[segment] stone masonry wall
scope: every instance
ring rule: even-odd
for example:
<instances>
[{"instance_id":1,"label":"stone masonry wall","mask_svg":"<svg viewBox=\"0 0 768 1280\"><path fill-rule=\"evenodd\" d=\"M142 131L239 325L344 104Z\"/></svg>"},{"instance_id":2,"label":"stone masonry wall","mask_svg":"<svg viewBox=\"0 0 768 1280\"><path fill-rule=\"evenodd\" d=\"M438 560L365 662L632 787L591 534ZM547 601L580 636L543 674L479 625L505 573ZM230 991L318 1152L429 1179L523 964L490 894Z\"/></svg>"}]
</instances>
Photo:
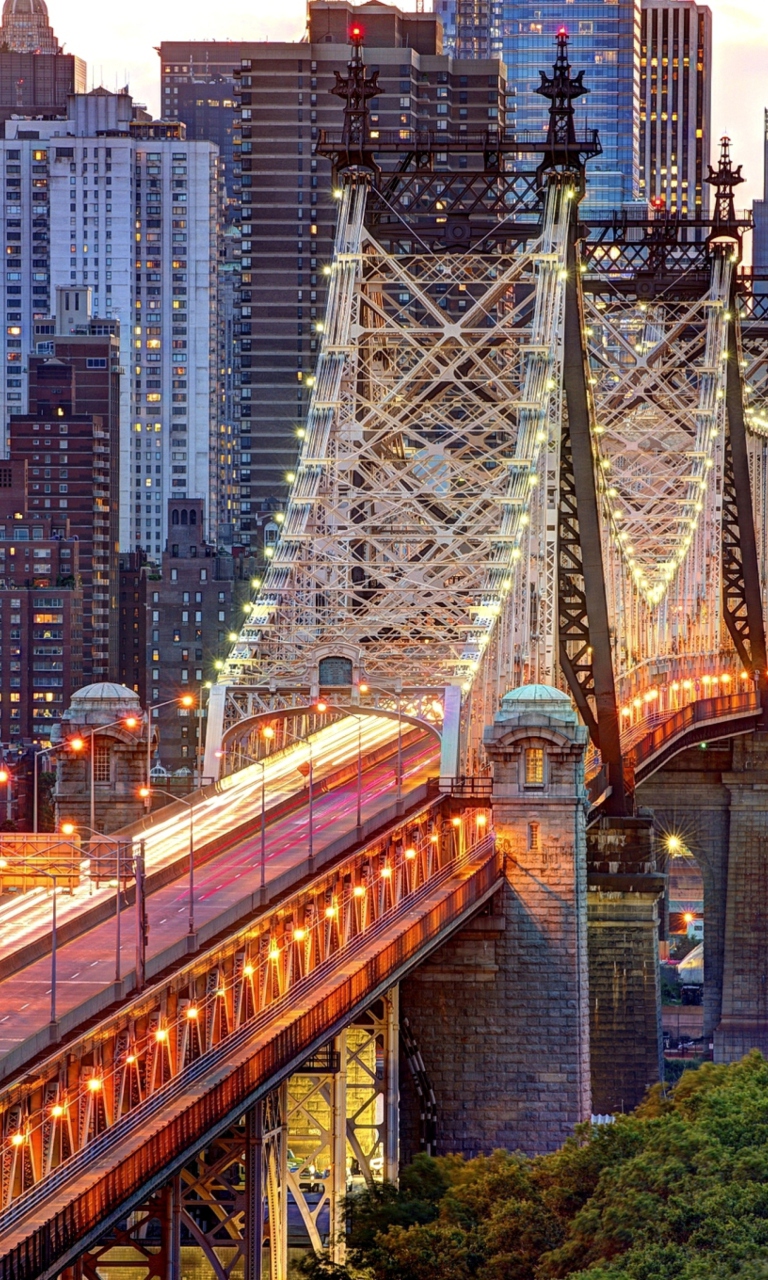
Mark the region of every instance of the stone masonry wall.
<instances>
[{"instance_id":1,"label":"stone masonry wall","mask_svg":"<svg viewBox=\"0 0 768 1280\"><path fill-rule=\"evenodd\" d=\"M658 961L658 893L606 891L590 887L588 902L588 933L590 1000L590 1036L592 1063L592 1108L596 1115L630 1111L642 1100L647 1088L662 1077L662 1045Z\"/></svg>"},{"instance_id":2,"label":"stone masonry wall","mask_svg":"<svg viewBox=\"0 0 768 1280\"><path fill-rule=\"evenodd\" d=\"M535 856L508 859L507 886L495 896L490 913L477 917L401 984L401 1016L408 1017L438 1102L438 1153L459 1152L468 1156L502 1147L537 1153L555 1150L589 1113L589 1050L585 995L586 963L579 964L577 931L585 927L585 909L575 904L574 845L552 843ZM413 1155L418 1143L418 1105L405 1069L401 1071L401 1142L404 1161Z\"/></svg>"},{"instance_id":3,"label":"stone masonry wall","mask_svg":"<svg viewBox=\"0 0 768 1280\"><path fill-rule=\"evenodd\" d=\"M665 836L675 834L681 838L699 865L703 877L705 946L704 951L704 1036L711 1039L721 1019L730 815L729 811L730 793L723 780L732 767L732 745L728 741L703 749L697 746L683 752L637 788L637 802L653 812L655 830L662 843Z\"/></svg>"},{"instance_id":4,"label":"stone masonry wall","mask_svg":"<svg viewBox=\"0 0 768 1280\"><path fill-rule=\"evenodd\" d=\"M730 821L723 963L722 1013L714 1038L714 1057L719 1062L735 1061L755 1047L768 1055L768 732L757 732L733 739L732 770L723 774L723 782L730 792Z\"/></svg>"}]
</instances>

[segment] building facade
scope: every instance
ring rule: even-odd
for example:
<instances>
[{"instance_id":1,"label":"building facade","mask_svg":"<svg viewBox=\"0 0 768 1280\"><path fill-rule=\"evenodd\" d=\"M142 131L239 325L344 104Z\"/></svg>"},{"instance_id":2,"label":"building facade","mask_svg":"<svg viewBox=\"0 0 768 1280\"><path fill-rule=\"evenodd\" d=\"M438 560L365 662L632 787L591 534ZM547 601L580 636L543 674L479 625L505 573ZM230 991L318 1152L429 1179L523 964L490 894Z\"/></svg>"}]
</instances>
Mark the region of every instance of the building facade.
<instances>
[{"instance_id":1,"label":"building facade","mask_svg":"<svg viewBox=\"0 0 768 1280\"><path fill-rule=\"evenodd\" d=\"M0 743L16 748L33 743L50 743L52 732L57 731L71 696L83 683L83 593L79 569L79 541L72 531L67 513L32 511L28 505L28 464L20 460L0 462Z\"/></svg>"},{"instance_id":2,"label":"building facade","mask_svg":"<svg viewBox=\"0 0 768 1280\"><path fill-rule=\"evenodd\" d=\"M610 3L576 0L564 6L560 0L504 0L499 52L506 66L510 93L508 126L522 133L545 134L547 126L548 101L536 93L542 69L548 71L553 62L557 32L564 26L569 34L569 57L574 68L584 71L584 82L591 92L576 104L577 127L598 128L603 153L587 164L587 201L583 207L594 215L619 209L638 198L640 171L640 56L641 15L640 0L620 0Z\"/></svg>"},{"instance_id":3,"label":"building facade","mask_svg":"<svg viewBox=\"0 0 768 1280\"><path fill-rule=\"evenodd\" d=\"M711 124L712 18L710 9L689 0L643 0L641 36L640 91L641 113L641 156L640 193L645 198L682 215L706 217L709 209L709 188L704 182L710 158Z\"/></svg>"},{"instance_id":4,"label":"building facade","mask_svg":"<svg viewBox=\"0 0 768 1280\"><path fill-rule=\"evenodd\" d=\"M45 0L5 0L0 31L0 122L14 115L33 117L51 117L66 114L68 94L84 93L86 89L86 64L79 57L64 53L50 25Z\"/></svg>"},{"instance_id":5,"label":"building facade","mask_svg":"<svg viewBox=\"0 0 768 1280\"><path fill-rule=\"evenodd\" d=\"M232 555L220 552L206 540L203 500L170 500L168 514L169 535L160 570L152 569L146 577L147 627L147 705L170 703L152 709L153 727L159 732L152 766L171 775L181 773L193 776L198 772L203 684L215 677L216 665L229 650L238 606ZM188 709L179 706L179 698L188 693L194 695L195 707Z\"/></svg>"},{"instance_id":6,"label":"building facade","mask_svg":"<svg viewBox=\"0 0 768 1280\"><path fill-rule=\"evenodd\" d=\"M768 109L764 109L763 130L764 148L763 199L753 202L752 208L754 225L752 244L752 260L755 277L754 291L764 294L768 293Z\"/></svg>"},{"instance_id":7,"label":"building facade","mask_svg":"<svg viewBox=\"0 0 768 1280\"><path fill-rule=\"evenodd\" d=\"M45 0L5 0L2 13L2 24L0 28L0 45L11 51L41 55L57 55L61 50L50 23L47 7Z\"/></svg>"},{"instance_id":8,"label":"building facade","mask_svg":"<svg viewBox=\"0 0 768 1280\"><path fill-rule=\"evenodd\" d=\"M85 680L108 679L116 673L118 649L117 558L119 499L119 403L120 399L119 342L114 325L89 319L87 290L58 291L59 313L53 321L38 324L37 354L28 357L28 413L10 418L10 457L27 462L28 507L32 513L66 518L79 542L79 568L83 586L83 659ZM69 325L72 313L81 315L81 325ZM74 301L83 303L75 311Z\"/></svg>"},{"instance_id":9,"label":"building facade","mask_svg":"<svg viewBox=\"0 0 768 1280\"><path fill-rule=\"evenodd\" d=\"M122 553L119 558L119 577L118 582L119 600L118 678L120 683L138 694L141 704L145 706L147 699L147 578L148 566L144 553Z\"/></svg>"},{"instance_id":10,"label":"building facade","mask_svg":"<svg viewBox=\"0 0 768 1280\"><path fill-rule=\"evenodd\" d=\"M224 217L228 222L227 209L234 207L233 170L234 107L235 69L240 63L245 42L231 41L220 42L214 41L195 42L163 41L158 48L161 68L161 110L164 119L183 122L188 140L213 142L219 150L220 169L226 191Z\"/></svg>"},{"instance_id":11,"label":"building facade","mask_svg":"<svg viewBox=\"0 0 768 1280\"><path fill-rule=\"evenodd\" d=\"M22 121L8 121L0 152L7 183L2 209L7 244L4 343L5 385L2 389L2 418L28 410L22 370L28 353L35 350L35 326L51 314L51 295L56 286L89 288L95 313L120 323L120 366L126 371L121 385L119 458L123 489L119 536L122 549L140 547L158 561L164 544L167 500L174 493L208 499L212 484L210 462L217 404L216 294L218 179L216 148L208 142L186 143L183 126L152 121L134 109L130 95L98 91L71 98L66 120L34 121L33 138Z\"/></svg>"}]
</instances>

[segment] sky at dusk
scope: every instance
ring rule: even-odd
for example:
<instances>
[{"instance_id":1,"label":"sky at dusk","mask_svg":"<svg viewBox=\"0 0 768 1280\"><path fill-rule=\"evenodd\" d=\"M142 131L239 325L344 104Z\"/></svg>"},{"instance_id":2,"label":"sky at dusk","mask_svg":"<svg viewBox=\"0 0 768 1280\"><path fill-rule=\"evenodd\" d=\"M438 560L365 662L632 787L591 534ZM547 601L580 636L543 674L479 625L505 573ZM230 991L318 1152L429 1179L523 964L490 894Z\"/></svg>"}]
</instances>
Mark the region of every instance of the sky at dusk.
<instances>
[{"instance_id":1,"label":"sky at dusk","mask_svg":"<svg viewBox=\"0 0 768 1280\"><path fill-rule=\"evenodd\" d=\"M154 47L163 39L254 39L293 40L301 37L305 24L305 0L185 0L133 0L123 5L105 5L103 0L48 0L51 20L60 40L89 63L89 81L114 89L128 82L136 99L146 102L154 112L159 108L159 66ZM742 163L748 182L740 189L742 206L762 194L762 155L763 109L768 106L768 0L710 0L714 24L713 128L715 140L725 131L731 136L736 161ZM415 8L414 0L401 0L401 8Z\"/></svg>"}]
</instances>

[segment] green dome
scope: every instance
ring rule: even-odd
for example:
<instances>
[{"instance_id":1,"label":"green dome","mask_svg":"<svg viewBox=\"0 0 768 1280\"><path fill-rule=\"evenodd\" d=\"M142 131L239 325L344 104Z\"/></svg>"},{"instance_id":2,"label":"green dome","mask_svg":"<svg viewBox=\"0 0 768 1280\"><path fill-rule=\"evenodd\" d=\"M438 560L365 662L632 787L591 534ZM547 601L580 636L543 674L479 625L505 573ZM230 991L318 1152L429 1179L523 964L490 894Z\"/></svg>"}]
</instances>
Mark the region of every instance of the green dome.
<instances>
[{"instance_id":1,"label":"green dome","mask_svg":"<svg viewBox=\"0 0 768 1280\"><path fill-rule=\"evenodd\" d=\"M565 702L571 705L570 697L562 691L554 687L542 684L533 684L519 687L509 691L502 697L502 706L511 705L520 702L528 703L537 702Z\"/></svg>"}]
</instances>

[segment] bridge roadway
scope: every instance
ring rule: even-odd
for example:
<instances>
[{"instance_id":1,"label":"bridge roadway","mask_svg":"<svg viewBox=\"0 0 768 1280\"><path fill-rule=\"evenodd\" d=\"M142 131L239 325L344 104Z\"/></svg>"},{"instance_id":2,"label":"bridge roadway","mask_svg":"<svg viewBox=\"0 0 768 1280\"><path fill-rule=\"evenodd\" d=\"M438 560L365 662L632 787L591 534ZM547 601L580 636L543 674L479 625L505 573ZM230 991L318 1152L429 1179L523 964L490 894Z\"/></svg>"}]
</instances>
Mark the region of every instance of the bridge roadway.
<instances>
[{"instance_id":1,"label":"bridge roadway","mask_svg":"<svg viewBox=\"0 0 768 1280\"><path fill-rule=\"evenodd\" d=\"M310 748L313 752L315 781L318 787L331 785L334 775L358 759L358 722L351 716L325 727L311 736L311 745L301 742L264 759L264 778L267 811L286 804L306 787ZM262 766L253 764L194 794L194 844L198 851L249 821L260 821ZM185 801L165 806L149 817L117 834L134 843L144 840L146 875L168 871L177 861L187 858L189 845L189 811ZM0 901L0 980L19 967L13 957L51 928L50 890L39 889ZM72 895L62 887L57 892L57 912L60 938L75 918L114 901L114 885L98 886L86 876ZM381 717L366 717L359 724L359 736L364 756L390 744L391 750L398 732L395 720ZM107 855L113 847L105 840L100 847Z\"/></svg>"},{"instance_id":2,"label":"bridge roadway","mask_svg":"<svg viewBox=\"0 0 768 1280\"><path fill-rule=\"evenodd\" d=\"M57 1012L62 1028L73 1029L115 1000L116 933L114 915L57 951ZM196 944L210 939L258 899L261 873L260 823L256 818L252 835L207 862L197 873L195 888ZM0 1080L6 1079L48 1042L51 981L51 957L44 957L0 983ZM188 875L186 871L148 897L149 941L147 955L147 975L159 972L175 952L185 956L188 927ZM315 797L313 820L313 841L317 866L321 866L328 848L354 835L357 815L357 783L355 778ZM300 810L270 819L266 839L267 901L277 881L306 861L308 850L308 811L305 804ZM393 808L397 786L395 761L392 756L363 768L362 823L369 830L377 826L377 818ZM403 749L403 794L407 807L408 795L438 769L439 747L433 735L427 733ZM136 910L124 908L121 941L122 972L132 976L136 953Z\"/></svg>"},{"instance_id":3,"label":"bridge roadway","mask_svg":"<svg viewBox=\"0 0 768 1280\"><path fill-rule=\"evenodd\" d=\"M67 1047L56 1051L11 1090L19 1105L35 1109L7 1132L5 1202L0 1208L0 1280L50 1280L113 1225L174 1176L193 1152L210 1142L404 976L481 907L502 883L502 860L473 807L457 813L455 803L435 796L414 803L411 816L394 824L282 898L279 905L189 961ZM69 1082L60 1104L51 1108L50 1094L64 1067ZM138 1098L129 1084L141 1070L144 1087ZM203 1044L187 1027L209 1028ZM93 1081L106 1110L94 1109ZM65 1133L72 1134L73 1150L64 1152Z\"/></svg>"}]
</instances>

